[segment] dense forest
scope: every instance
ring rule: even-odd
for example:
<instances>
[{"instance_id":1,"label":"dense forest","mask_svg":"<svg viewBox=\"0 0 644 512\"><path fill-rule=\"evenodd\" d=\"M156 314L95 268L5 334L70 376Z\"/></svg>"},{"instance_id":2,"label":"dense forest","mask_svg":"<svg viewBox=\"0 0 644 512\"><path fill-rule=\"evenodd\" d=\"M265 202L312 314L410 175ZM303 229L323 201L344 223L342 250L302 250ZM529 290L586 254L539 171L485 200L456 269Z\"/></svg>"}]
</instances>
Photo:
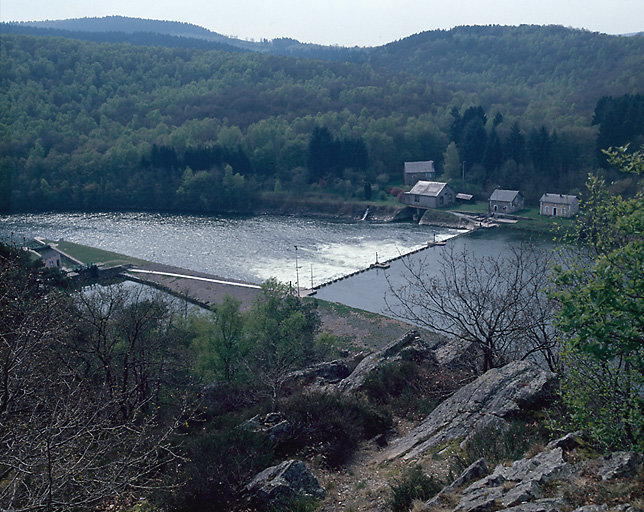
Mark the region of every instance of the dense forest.
<instances>
[{"instance_id":1,"label":"dense forest","mask_svg":"<svg viewBox=\"0 0 644 512\"><path fill-rule=\"evenodd\" d=\"M2 34L0 117L3 135L0 141L0 209L9 210L72 208L89 209L138 208L210 212L252 210L265 196L334 194L348 199L395 200L389 192L401 183L404 161L433 159L444 178L455 182L459 189L484 197L492 187L519 188L534 202L544 191L577 192L589 171L603 164L598 147L641 141L643 112L639 84L643 83L644 38L619 38L555 27L464 27L450 31L427 32L386 46L355 53L350 62L310 60L248 52L90 42L69 38Z\"/></svg>"}]
</instances>

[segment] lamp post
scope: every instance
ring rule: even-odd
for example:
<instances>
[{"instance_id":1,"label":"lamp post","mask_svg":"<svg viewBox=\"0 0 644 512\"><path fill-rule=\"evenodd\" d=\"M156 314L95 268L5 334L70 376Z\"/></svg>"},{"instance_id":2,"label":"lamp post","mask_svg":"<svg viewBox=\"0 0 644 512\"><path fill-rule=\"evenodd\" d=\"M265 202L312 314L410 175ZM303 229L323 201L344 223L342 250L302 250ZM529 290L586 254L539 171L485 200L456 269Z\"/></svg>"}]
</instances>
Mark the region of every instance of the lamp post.
<instances>
[{"instance_id":1,"label":"lamp post","mask_svg":"<svg viewBox=\"0 0 644 512\"><path fill-rule=\"evenodd\" d=\"M297 250L298 248L296 244L295 247L296 267L296 278L297 296L300 297L299 277L299 270L298 255Z\"/></svg>"}]
</instances>

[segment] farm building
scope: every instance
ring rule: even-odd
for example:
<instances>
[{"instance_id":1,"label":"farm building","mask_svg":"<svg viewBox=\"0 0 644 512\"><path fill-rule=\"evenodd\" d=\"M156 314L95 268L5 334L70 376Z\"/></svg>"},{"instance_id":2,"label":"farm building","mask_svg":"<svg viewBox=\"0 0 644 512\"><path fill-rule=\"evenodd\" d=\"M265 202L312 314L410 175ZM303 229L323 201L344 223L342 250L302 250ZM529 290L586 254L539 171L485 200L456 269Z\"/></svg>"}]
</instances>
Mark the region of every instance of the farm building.
<instances>
[{"instance_id":1,"label":"farm building","mask_svg":"<svg viewBox=\"0 0 644 512\"><path fill-rule=\"evenodd\" d=\"M436 174L433 161L418 161L414 162L404 162L404 185L409 186L413 186L419 181L430 181L434 179Z\"/></svg>"},{"instance_id":2,"label":"farm building","mask_svg":"<svg viewBox=\"0 0 644 512\"><path fill-rule=\"evenodd\" d=\"M455 192L450 186L443 182L423 181L421 180L416 183L410 191L403 194L402 198L402 202L410 206L418 208L438 208L451 205L455 202Z\"/></svg>"},{"instance_id":3,"label":"farm building","mask_svg":"<svg viewBox=\"0 0 644 512\"><path fill-rule=\"evenodd\" d=\"M576 196L572 195L556 194L544 193L540 200L540 207L539 214L543 215L559 217L570 217L579 212L579 202Z\"/></svg>"},{"instance_id":4,"label":"farm building","mask_svg":"<svg viewBox=\"0 0 644 512\"><path fill-rule=\"evenodd\" d=\"M495 189L489 199L489 212L493 214L508 214L516 212L524 208L524 197L519 191L511 190Z\"/></svg>"}]
</instances>

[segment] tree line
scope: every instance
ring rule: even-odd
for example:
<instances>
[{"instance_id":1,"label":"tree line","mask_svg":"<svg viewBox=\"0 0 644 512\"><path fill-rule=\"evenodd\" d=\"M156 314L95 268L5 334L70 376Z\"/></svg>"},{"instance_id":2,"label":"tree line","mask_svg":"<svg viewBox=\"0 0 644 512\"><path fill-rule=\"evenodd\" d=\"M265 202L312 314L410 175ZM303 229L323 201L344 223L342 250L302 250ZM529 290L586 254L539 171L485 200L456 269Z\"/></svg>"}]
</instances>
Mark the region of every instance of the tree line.
<instances>
[{"instance_id":1,"label":"tree line","mask_svg":"<svg viewBox=\"0 0 644 512\"><path fill-rule=\"evenodd\" d=\"M594 127L581 111L544 119L544 111L522 106L518 96L496 108L496 102L483 103L472 93L467 98L432 79L406 74L379 71L370 64L311 61L255 54L88 43L69 39L3 35L3 94L0 100L0 118L5 129L0 145L1 206L3 210L67 208L88 209L133 208L191 210L210 212L244 209L263 193L317 194L330 193L347 198L386 200L392 187L400 184L404 161L432 159L447 180L456 180L465 170L466 190L484 196L491 187L522 188L530 200L536 200L545 189L569 193L581 189L585 172L599 165ZM615 130L635 134L642 131L636 121L617 128L618 119L639 119L641 108L607 106L619 101L632 106L642 99L640 94L601 99L595 114L602 144Z\"/></svg>"}]
</instances>

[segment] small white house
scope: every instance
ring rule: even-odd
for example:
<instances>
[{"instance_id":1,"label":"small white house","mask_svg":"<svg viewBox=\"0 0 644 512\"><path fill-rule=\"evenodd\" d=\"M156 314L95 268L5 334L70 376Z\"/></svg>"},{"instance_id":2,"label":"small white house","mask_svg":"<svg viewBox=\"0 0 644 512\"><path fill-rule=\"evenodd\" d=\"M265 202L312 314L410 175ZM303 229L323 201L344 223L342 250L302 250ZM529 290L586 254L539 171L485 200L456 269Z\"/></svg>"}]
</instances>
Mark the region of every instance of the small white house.
<instances>
[{"instance_id":1,"label":"small white house","mask_svg":"<svg viewBox=\"0 0 644 512\"><path fill-rule=\"evenodd\" d=\"M402 198L402 202L412 207L428 209L429 208L438 208L451 205L455 202L456 193L447 183L428 181L418 181L410 191L403 194Z\"/></svg>"},{"instance_id":2,"label":"small white house","mask_svg":"<svg viewBox=\"0 0 644 512\"><path fill-rule=\"evenodd\" d=\"M544 193L540 200L540 215L559 217L571 217L578 213L579 209L579 202L576 196L572 195L556 194Z\"/></svg>"}]
</instances>

